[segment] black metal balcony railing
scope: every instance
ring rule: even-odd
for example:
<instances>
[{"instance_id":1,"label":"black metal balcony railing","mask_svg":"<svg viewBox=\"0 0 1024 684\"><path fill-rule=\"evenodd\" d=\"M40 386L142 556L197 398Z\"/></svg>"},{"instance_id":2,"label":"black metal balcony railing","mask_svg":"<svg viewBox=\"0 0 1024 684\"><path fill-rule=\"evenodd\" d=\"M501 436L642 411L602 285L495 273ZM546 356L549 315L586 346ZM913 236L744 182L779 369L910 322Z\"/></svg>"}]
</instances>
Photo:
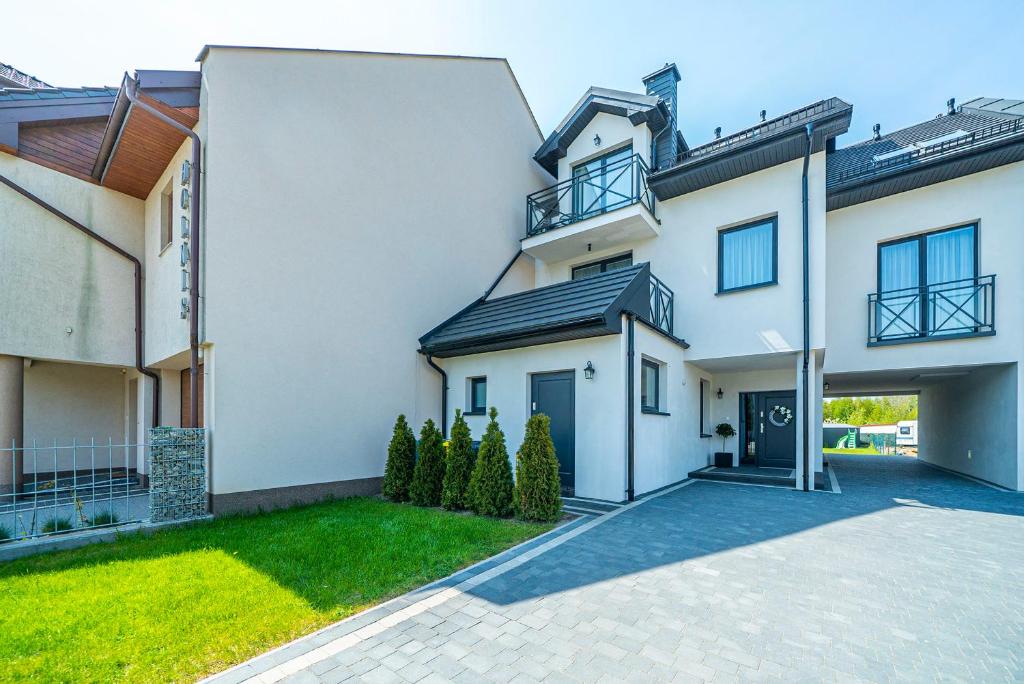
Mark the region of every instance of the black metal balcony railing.
<instances>
[{"instance_id":1,"label":"black metal balcony railing","mask_svg":"<svg viewBox=\"0 0 1024 684\"><path fill-rule=\"evenodd\" d=\"M989 335L994 334L995 292L995 275L990 275L941 283L868 294L869 319L868 346L935 339Z\"/></svg>"},{"instance_id":2,"label":"black metal balcony railing","mask_svg":"<svg viewBox=\"0 0 1024 684\"><path fill-rule=\"evenodd\" d=\"M639 203L654 214L654 196L647 184L649 172L647 165L640 156L635 154L630 157L562 182L531 194L527 198L527 237L532 237L553 229L573 224L598 215Z\"/></svg>"},{"instance_id":3,"label":"black metal balcony railing","mask_svg":"<svg viewBox=\"0 0 1024 684\"><path fill-rule=\"evenodd\" d=\"M652 274L650 278L650 323L670 335L674 335L674 292Z\"/></svg>"}]
</instances>

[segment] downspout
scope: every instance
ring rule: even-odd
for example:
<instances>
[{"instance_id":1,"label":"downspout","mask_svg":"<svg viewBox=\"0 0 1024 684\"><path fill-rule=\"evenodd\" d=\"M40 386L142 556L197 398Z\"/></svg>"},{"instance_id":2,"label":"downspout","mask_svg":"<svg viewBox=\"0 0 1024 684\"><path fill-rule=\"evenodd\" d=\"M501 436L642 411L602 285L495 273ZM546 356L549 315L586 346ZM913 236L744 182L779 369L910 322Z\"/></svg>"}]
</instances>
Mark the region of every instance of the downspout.
<instances>
[{"instance_id":1,"label":"downspout","mask_svg":"<svg viewBox=\"0 0 1024 684\"><path fill-rule=\"evenodd\" d=\"M192 143L191 161L193 181L190 202L190 272L189 276L190 294L189 308L190 382L190 425L196 427L199 423L199 384L198 379L199 357L199 306L200 214L202 175L201 158L201 140L196 132L137 98L137 81L126 77L125 93L130 102L190 138Z\"/></svg>"},{"instance_id":2,"label":"downspout","mask_svg":"<svg viewBox=\"0 0 1024 684\"><path fill-rule=\"evenodd\" d=\"M433 361L432 355L421 351L424 355L429 366L440 374L442 387L441 392L441 430L443 438L447 438L447 403L448 379L445 371Z\"/></svg>"},{"instance_id":3,"label":"downspout","mask_svg":"<svg viewBox=\"0 0 1024 684\"><path fill-rule=\"evenodd\" d=\"M803 477L803 491L810 491L809 480L810 457L809 434L811 427L809 412L810 404L810 392L808 384L810 340L809 259L809 184L808 179L809 161L812 150L814 124L810 123L806 125L807 146L803 161L802 180L802 247L803 285L803 323L802 396L803 426L802 437Z\"/></svg>"},{"instance_id":4,"label":"downspout","mask_svg":"<svg viewBox=\"0 0 1024 684\"><path fill-rule=\"evenodd\" d=\"M135 328L135 367L138 372L152 379L154 384L152 427L158 427L160 422L160 375L144 365L142 299L142 271L139 259L48 203L0 173L0 182L12 189L44 209L119 255L132 262L134 270L134 306Z\"/></svg>"},{"instance_id":5,"label":"downspout","mask_svg":"<svg viewBox=\"0 0 1024 684\"><path fill-rule=\"evenodd\" d=\"M634 390L635 324L636 316L632 313L627 313L627 377L627 397L626 401L627 419L626 425L627 431L627 500L631 502L635 500L635 488L634 484L635 464L635 401Z\"/></svg>"}]
</instances>

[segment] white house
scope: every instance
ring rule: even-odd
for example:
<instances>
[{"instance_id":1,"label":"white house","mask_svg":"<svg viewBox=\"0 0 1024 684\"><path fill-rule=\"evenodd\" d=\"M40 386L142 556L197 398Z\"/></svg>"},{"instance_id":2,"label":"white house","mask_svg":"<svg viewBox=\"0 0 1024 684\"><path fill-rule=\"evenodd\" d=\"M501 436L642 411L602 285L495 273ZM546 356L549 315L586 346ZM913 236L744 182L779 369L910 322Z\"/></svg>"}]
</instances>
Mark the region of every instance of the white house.
<instances>
[{"instance_id":1,"label":"white house","mask_svg":"<svg viewBox=\"0 0 1024 684\"><path fill-rule=\"evenodd\" d=\"M206 427L211 510L219 513L378 490L391 426L398 412L417 425L430 416L450 426L456 408L464 411L477 437L492 405L514 450L533 411L550 414L566 493L619 502L682 480L725 450L739 464L782 469L799 489L820 485L822 396L878 391L920 392L920 458L1013 489L1024 489L1021 403L1022 281L1013 261L1024 220L1015 198L1024 174L1024 107L1017 101L978 99L909 129L843 148L853 108L834 96L692 147L679 132L678 70L669 64L644 78L642 94L590 87L553 133L543 138L505 60L207 46L195 72L137 71L115 88L52 88L38 81L0 90L0 322L0 444L99 439L136 443L150 424ZM0 483L16 484L32 463L0 463ZM118 456L141 480L146 476L142 452ZM710 435L724 421L739 433L725 442Z\"/></svg>"}]
</instances>

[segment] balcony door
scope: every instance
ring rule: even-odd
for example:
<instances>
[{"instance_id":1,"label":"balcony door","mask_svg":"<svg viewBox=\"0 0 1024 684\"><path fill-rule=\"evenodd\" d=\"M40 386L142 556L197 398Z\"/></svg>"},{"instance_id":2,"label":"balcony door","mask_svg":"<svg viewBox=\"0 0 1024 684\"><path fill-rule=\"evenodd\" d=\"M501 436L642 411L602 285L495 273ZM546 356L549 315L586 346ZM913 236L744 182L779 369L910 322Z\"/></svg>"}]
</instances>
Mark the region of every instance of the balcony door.
<instances>
[{"instance_id":1,"label":"balcony door","mask_svg":"<svg viewBox=\"0 0 1024 684\"><path fill-rule=\"evenodd\" d=\"M880 339L895 339L933 335L969 333L978 325L977 244L977 226L972 224L878 245L878 279L879 293L876 314Z\"/></svg>"},{"instance_id":2,"label":"balcony door","mask_svg":"<svg viewBox=\"0 0 1024 684\"><path fill-rule=\"evenodd\" d=\"M578 219L598 214L631 204L634 200L633 179L632 149L630 145L573 167L573 213Z\"/></svg>"}]
</instances>

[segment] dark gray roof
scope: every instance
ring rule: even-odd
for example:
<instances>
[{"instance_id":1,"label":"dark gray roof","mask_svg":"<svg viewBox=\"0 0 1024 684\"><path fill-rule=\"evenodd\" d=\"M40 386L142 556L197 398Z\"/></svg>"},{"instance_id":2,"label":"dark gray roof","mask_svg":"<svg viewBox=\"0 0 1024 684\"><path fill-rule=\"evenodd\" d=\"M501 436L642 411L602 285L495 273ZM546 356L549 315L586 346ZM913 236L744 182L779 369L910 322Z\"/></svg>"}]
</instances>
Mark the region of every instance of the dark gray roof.
<instances>
[{"instance_id":1,"label":"dark gray roof","mask_svg":"<svg viewBox=\"0 0 1024 684\"><path fill-rule=\"evenodd\" d=\"M534 156L535 160L553 175L557 175L558 160L566 155L567 148L578 136L597 113L603 112L627 117L634 126L644 122L655 132L660 131L669 117L666 106L657 96L647 95L596 87L591 87L578 102L550 136L543 143Z\"/></svg>"},{"instance_id":2,"label":"dark gray roof","mask_svg":"<svg viewBox=\"0 0 1024 684\"><path fill-rule=\"evenodd\" d=\"M834 96L705 144L684 150L677 158L651 175L648 183L661 201L799 158L806 152L806 125L814 123L812 150L816 152L824 149L827 141L848 130L852 114L852 105Z\"/></svg>"},{"instance_id":3,"label":"dark gray roof","mask_svg":"<svg viewBox=\"0 0 1024 684\"><path fill-rule=\"evenodd\" d=\"M43 81L20 70L8 64L0 63L0 87L48 88L50 85Z\"/></svg>"},{"instance_id":4,"label":"dark gray roof","mask_svg":"<svg viewBox=\"0 0 1024 684\"><path fill-rule=\"evenodd\" d=\"M890 195L1024 159L1024 105L1021 101L990 98L978 98L965 104L954 113L940 116L836 151L828 155L827 164L828 209L832 210Z\"/></svg>"},{"instance_id":5,"label":"dark gray roof","mask_svg":"<svg viewBox=\"0 0 1024 684\"><path fill-rule=\"evenodd\" d=\"M77 99L88 98L111 98L117 94L118 89L114 87L97 87L63 88L44 87L32 88L9 87L0 89L0 104L6 104L10 106L18 106L12 103L23 103L30 104L41 101Z\"/></svg>"},{"instance_id":6,"label":"dark gray roof","mask_svg":"<svg viewBox=\"0 0 1024 684\"><path fill-rule=\"evenodd\" d=\"M645 263L579 280L568 281L491 300L475 302L458 314L420 338L422 351L436 356L446 357L523 347L621 332L621 314L625 311L644 312L649 305L650 277L649 265Z\"/></svg>"}]
</instances>

